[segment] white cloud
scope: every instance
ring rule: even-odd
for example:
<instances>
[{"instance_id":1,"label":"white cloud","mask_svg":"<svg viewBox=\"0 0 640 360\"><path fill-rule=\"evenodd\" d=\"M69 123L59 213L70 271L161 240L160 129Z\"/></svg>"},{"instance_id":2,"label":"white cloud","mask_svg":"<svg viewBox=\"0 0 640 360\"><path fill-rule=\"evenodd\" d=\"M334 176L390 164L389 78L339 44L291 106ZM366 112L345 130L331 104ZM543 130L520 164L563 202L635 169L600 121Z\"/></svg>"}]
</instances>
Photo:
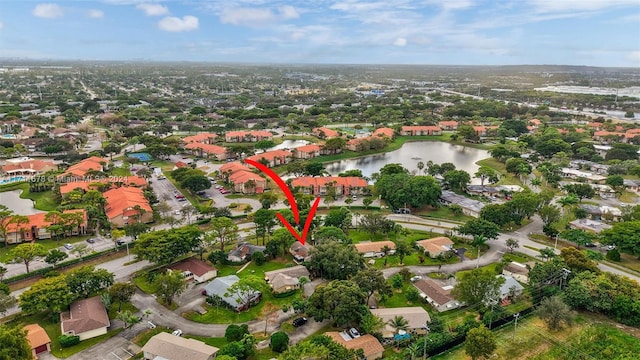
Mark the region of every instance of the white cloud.
<instances>
[{"instance_id":1,"label":"white cloud","mask_svg":"<svg viewBox=\"0 0 640 360\"><path fill-rule=\"evenodd\" d=\"M144 11L147 16L160 16L169 14L169 9L165 6L158 4L152 4L147 3L143 4L140 4L135 7L138 9Z\"/></svg>"},{"instance_id":2,"label":"white cloud","mask_svg":"<svg viewBox=\"0 0 640 360\"><path fill-rule=\"evenodd\" d=\"M406 46L407 42L408 41L404 38L400 37L393 42L394 47L395 46L401 47Z\"/></svg>"},{"instance_id":3,"label":"white cloud","mask_svg":"<svg viewBox=\"0 0 640 360\"><path fill-rule=\"evenodd\" d=\"M640 67L640 51L633 51L627 55L627 59L632 63L632 66L636 67Z\"/></svg>"},{"instance_id":4,"label":"white cloud","mask_svg":"<svg viewBox=\"0 0 640 360\"><path fill-rule=\"evenodd\" d=\"M176 32L191 31L195 30L199 28L199 22L198 18L193 16L188 15L181 18L177 17L165 17L158 22L158 27L162 30L172 32Z\"/></svg>"},{"instance_id":5,"label":"white cloud","mask_svg":"<svg viewBox=\"0 0 640 360\"><path fill-rule=\"evenodd\" d=\"M279 8L281 15L284 19L290 19L299 18L300 15L294 7L289 5L285 5L287 6L282 6Z\"/></svg>"},{"instance_id":6,"label":"white cloud","mask_svg":"<svg viewBox=\"0 0 640 360\"><path fill-rule=\"evenodd\" d=\"M221 22L235 25L254 26L259 26L276 21L277 16L269 9L247 8L231 8L229 9L224 9L220 15Z\"/></svg>"},{"instance_id":7,"label":"white cloud","mask_svg":"<svg viewBox=\"0 0 640 360\"><path fill-rule=\"evenodd\" d=\"M0 20L0 29L2 29L4 25L3 24Z\"/></svg>"},{"instance_id":8,"label":"white cloud","mask_svg":"<svg viewBox=\"0 0 640 360\"><path fill-rule=\"evenodd\" d=\"M100 10L95 9L91 9L87 11L87 17L96 19L103 18L104 16L104 12Z\"/></svg>"},{"instance_id":9,"label":"white cloud","mask_svg":"<svg viewBox=\"0 0 640 360\"><path fill-rule=\"evenodd\" d=\"M64 13L61 7L56 4L52 3L42 3L44 4L39 4L33 9L32 14L37 17L44 18L52 19L62 17Z\"/></svg>"},{"instance_id":10,"label":"white cloud","mask_svg":"<svg viewBox=\"0 0 640 360\"><path fill-rule=\"evenodd\" d=\"M556 12L571 12L588 11L607 10L616 7L632 7L637 8L638 4L638 0L564 0L560 1L550 0L529 0L530 5L532 5L536 11L541 13Z\"/></svg>"}]
</instances>

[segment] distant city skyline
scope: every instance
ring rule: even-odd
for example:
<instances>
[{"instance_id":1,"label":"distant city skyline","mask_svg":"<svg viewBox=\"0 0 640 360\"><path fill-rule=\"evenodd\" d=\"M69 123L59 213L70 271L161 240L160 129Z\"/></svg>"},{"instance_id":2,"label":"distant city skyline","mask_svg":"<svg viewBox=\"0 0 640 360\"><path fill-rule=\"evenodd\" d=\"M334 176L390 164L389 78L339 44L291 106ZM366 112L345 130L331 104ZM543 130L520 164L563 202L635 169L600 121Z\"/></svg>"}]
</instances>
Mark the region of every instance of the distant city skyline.
<instances>
[{"instance_id":1,"label":"distant city skyline","mask_svg":"<svg viewBox=\"0 0 640 360\"><path fill-rule=\"evenodd\" d=\"M640 67L640 0L377 0L373 1L345 0L214 0L156 1L118 0L54 1L6 0L0 3L0 58L79 60L119 60L339 64L532 65L576 65L622 67Z\"/></svg>"}]
</instances>

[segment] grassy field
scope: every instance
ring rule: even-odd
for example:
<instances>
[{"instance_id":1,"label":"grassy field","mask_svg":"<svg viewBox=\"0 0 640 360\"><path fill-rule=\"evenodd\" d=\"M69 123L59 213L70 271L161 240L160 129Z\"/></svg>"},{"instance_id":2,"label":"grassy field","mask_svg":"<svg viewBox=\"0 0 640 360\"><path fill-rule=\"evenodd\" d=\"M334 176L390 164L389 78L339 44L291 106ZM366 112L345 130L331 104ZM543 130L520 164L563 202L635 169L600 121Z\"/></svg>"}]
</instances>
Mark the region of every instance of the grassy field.
<instances>
[{"instance_id":1,"label":"grassy field","mask_svg":"<svg viewBox=\"0 0 640 360\"><path fill-rule=\"evenodd\" d=\"M541 321L535 315L519 320L515 334L513 325L509 325L495 332L497 339L497 349L491 359L507 360L516 359L557 360L616 359L630 359L635 358L640 350L640 339L631 335L609 323L600 323L600 320L589 315L579 315L573 326L557 331L549 331ZM445 353L432 357L432 359L443 360L464 360L471 359L465 352L462 345Z\"/></svg>"},{"instance_id":2,"label":"grassy field","mask_svg":"<svg viewBox=\"0 0 640 360\"><path fill-rule=\"evenodd\" d=\"M0 192L10 191L17 190L21 190L20 198L33 200L35 203L35 208L39 210L46 211L51 211L56 210L59 204L56 194L52 191L48 191L33 193L30 192L28 182L22 182L22 183L5 186L0 187Z\"/></svg>"}]
</instances>

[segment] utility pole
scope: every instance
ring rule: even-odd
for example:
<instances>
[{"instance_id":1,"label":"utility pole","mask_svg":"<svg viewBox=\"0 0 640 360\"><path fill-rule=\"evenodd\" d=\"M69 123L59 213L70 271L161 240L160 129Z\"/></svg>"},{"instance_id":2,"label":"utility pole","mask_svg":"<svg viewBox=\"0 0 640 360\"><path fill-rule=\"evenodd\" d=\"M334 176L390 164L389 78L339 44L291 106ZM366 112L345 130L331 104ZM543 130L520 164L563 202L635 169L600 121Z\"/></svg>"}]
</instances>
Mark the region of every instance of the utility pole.
<instances>
[{"instance_id":1,"label":"utility pole","mask_svg":"<svg viewBox=\"0 0 640 360\"><path fill-rule=\"evenodd\" d=\"M429 325L427 323L425 326L425 333L423 349L423 360L426 360L427 346L426 347L427 341L427 337L430 330L431 329L427 326Z\"/></svg>"},{"instance_id":2,"label":"utility pole","mask_svg":"<svg viewBox=\"0 0 640 360\"><path fill-rule=\"evenodd\" d=\"M560 290L562 290L563 282L566 282L567 279L569 274L571 273L571 271L565 268L562 268L562 277L560 280Z\"/></svg>"},{"instance_id":3,"label":"utility pole","mask_svg":"<svg viewBox=\"0 0 640 360\"><path fill-rule=\"evenodd\" d=\"M515 340L516 333L517 327L517 322L520 315L521 314L518 313L514 314L515 321L514 328L514 332L513 339Z\"/></svg>"}]
</instances>

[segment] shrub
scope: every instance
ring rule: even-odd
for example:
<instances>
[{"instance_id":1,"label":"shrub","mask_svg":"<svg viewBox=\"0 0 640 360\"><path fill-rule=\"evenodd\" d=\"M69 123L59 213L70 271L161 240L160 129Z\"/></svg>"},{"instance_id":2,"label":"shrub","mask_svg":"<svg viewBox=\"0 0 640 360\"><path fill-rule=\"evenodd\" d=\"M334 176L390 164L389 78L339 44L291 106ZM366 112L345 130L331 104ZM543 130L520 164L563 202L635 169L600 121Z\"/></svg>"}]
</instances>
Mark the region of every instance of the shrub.
<instances>
[{"instance_id":1,"label":"shrub","mask_svg":"<svg viewBox=\"0 0 640 360\"><path fill-rule=\"evenodd\" d=\"M264 264L266 260L264 255L263 253L258 251L259 252L254 252L251 257L253 262L258 266L260 266Z\"/></svg>"},{"instance_id":2,"label":"shrub","mask_svg":"<svg viewBox=\"0 0 640 360\"><path fill-rule=\"evenodd\" d=\"M229 206L229 208L237 208L238 206L238 204L236 203L230 203Z\"/></svg>"},{"instance_id":3,"label":"shrub","mask_svg":"<svg viewBox=\"0 0 640 360\"><path fill-rule=\"evenodd\" d=\"M621 261L621 257L620 252L616 249L615 249L608 251L606 254L606 259L617 262Z\"/></svg>"},{"instance_id":4,"label":"shrub","mask_svg":"<svg viewBox=\"0 0 640 360\"><path fill-rule=\"evenodd\" d=\"M232 324L228 326L225 332L225 337L228 342L232 342L242 340L245 334L249 334L248 326L247 324L239 325L241 326Z\"/></svg>"},{"instance_id":5,"label":"shrub","mask_svg":"<svg viewBox=\"0 0 640 360\"><path fill-rule=\"evenodd\" d=\"M270 346L273 351L280 353L284 351L288 348L289 338L289 337L286 333L282 331L279 331L272 334L270 340Z\"/></svg>"},{"instance_id":6,"label":"shrub","mask_svg":"<svg viewBox=\"0 0 640 360\"><path fill-rule=\"evenodd\" d=\"M70 347L79 343L80 341L79 336L75 336L63 334L58 337L58 340L60 344L63 348L66 347Z\"/></svg>"},{"instance_id":7,"label":"shrub","mask_svg":"<svg viewBox=\"0 0 640 360\"><path fill-rule=\"evenodd\" d=\"M405 295L408 301L413 302L415 302L419 300L420 296L418 291L415 287L411 286L405 290Z\"/></svg>"}]
</instances>

